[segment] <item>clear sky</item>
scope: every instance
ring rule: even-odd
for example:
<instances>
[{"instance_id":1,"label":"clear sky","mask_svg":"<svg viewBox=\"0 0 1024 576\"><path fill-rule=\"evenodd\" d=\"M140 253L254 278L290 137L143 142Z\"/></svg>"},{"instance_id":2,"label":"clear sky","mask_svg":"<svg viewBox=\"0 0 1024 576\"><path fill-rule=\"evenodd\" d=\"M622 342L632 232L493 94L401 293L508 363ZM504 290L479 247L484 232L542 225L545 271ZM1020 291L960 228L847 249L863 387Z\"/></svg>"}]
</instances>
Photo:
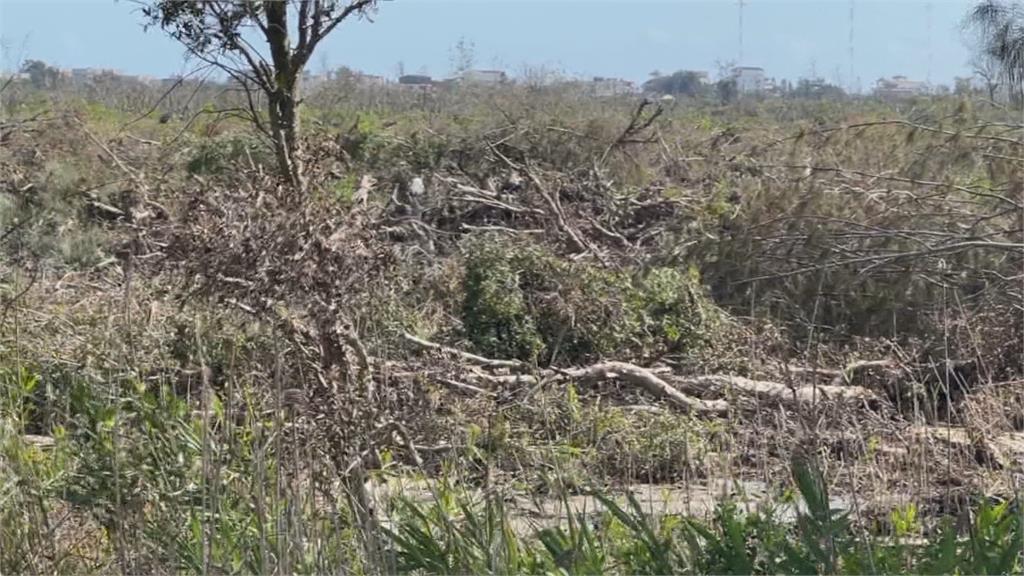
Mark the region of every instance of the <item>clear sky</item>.
<instances>
[{"instance_id":1,"label":"clear sky","mask_svg":"<svg viewBox=\"0 0 1024 576\"><path fill-rule=\"evenodd\" d=\"M475 46L476 65L519 73L527 66L553 69L580 76L603 75L643 81L652 70L700 69L716 73L717 63L739 60L739 12L736 0L397 0L382 2L373 22L355 21L343 25L321 47L311 63L312 71L344 65L371 73L395 76L401 62L406 73L424 72L441 78L451 72L451 49L461 37ZM107 67L133 74L164 76L183 71L182 50L157 29L143 32L136 4L125 0L0 0L0 36L4 42L3 67L9 69L25 58L40 59L62 67ZM974 2L967 0L853 0L854 75L865 90L879 77L899 74L949 84L954 76L966 74L969 52L960 29L961 20ZM771 77L795 79L812 73L850 87L850 0L744 0L743 64L763 66Z\"/></svg>"}]
</instances>

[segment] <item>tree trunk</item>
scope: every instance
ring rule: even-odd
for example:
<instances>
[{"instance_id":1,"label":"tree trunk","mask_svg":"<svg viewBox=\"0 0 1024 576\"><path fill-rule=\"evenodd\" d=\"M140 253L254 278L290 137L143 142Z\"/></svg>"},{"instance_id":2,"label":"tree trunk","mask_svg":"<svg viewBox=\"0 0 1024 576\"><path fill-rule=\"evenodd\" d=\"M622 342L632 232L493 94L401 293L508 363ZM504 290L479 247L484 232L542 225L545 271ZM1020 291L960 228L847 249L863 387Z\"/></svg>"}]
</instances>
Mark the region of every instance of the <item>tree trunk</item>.
<instances>
[{"instance_id":1,"label":"tree trunk","mask_svg":"<svg viewBox=\"0 0 1024 576\"><path fill-rule=\"evenodd\" d=\"M288 32L287 2L276 0L265 0L264 9L267 18L266 37L269 45L275 72L274 89L269 95L268 104L270 120L270 128L279 169L293 187L303 193L306 187L301 160L301 144L299 140L299 80L301 76L301 62L296 62L293 57Z\"/></svg>"},{"instance_id":2,"label":"tree trunk","mask_svg":"<svg viewBox=\"0 0 1024 576\"><path fill-rule=\"evenodd\" d=\"M290 93L287 86L279 86L277 90L269 95L268 106L271 134L275 150L275 154L279 169L292 186L301 191L305 191L306 185L303 166L301 160L301 142L299 138L299 107L296 95L297 84L293 82Z\"/></svg>"}]
</instances>

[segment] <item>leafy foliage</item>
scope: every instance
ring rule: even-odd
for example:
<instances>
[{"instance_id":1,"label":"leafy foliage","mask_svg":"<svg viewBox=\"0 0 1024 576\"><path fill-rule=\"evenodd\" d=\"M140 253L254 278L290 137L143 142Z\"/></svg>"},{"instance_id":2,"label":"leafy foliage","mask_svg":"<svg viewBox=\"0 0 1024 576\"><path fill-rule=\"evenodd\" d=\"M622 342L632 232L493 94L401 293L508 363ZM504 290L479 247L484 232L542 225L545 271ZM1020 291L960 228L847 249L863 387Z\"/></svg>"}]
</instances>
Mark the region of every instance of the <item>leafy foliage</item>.
<instances>
[{"instance_id":1,"label":"leafy foliage","mask_svg":"<svg viewBox=\"0 0 1024 576\"><path fill-rule=\"evenodd\" d=\"M702 294L694 271L685 274L671 268L655 268L643 276L631 276L623 272L606 270L591 264L567 263L536 245L525 243L508 244L496 239L483 238L468 242L466 251L465 294L462 313L464 331L477 350L497 356L553 362L556 358L577 363L608 356L618 350L632 349L638 354L656 355L698 350L712 341L721 321L721 314Z\"/></svg>"},{"instance_id":2,"label":"leafy foliage","mask_svg":"<svg viewBox=\"0 0 1024 576\"><path fill-rule=\"evenodd\" d=\"M651 79L644 83L643 88L647 91L663 94L680 95L694 97L702 96L710 92L709 86L706 85L701 75L693 71L678 71L666 76L659 76Z\"/></svg>"}]
</instances>

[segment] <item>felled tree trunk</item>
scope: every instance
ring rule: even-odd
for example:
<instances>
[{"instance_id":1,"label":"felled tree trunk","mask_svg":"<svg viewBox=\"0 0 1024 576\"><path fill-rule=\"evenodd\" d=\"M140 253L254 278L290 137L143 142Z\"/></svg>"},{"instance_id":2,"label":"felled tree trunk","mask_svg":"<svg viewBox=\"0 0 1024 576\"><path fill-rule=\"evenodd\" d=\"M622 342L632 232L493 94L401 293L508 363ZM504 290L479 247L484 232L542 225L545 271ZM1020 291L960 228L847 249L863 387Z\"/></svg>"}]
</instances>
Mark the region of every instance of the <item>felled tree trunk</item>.
<instances>
[{"instance_id":1,"label":"felled tree trunk","mask_svg":"<svg viewBox=\"0 0 1024 576\"><path fill-rule=\"evenodd\" d=\"M741 396L750 397L761 402L783 405L806 405L826 401L865 402L877 401L880 397L872 391L859 386L809 385L792 387L776 382L752 380L744 377L727 375L708 375L673 379L671 384L687 393L703 396L725 396L731 393Z\"/></svg>"},{"instance_id":2,"label":"felled tree trunk","mask_svg":"<svg viewBox=\"0 0 1024 576\"><path fill-rule=\"evenodd\" d=\"M663 398L673 405L686 411L692 411L704 414L725 414L729 408L728 402L721 400L704 400L692 397L678 390L648 370L624 362L606 362L586 368L567 372L568 376L584 381L597 381L609 379L618 379L639 387L658 398Z\"/></svg>"}]
</instances>

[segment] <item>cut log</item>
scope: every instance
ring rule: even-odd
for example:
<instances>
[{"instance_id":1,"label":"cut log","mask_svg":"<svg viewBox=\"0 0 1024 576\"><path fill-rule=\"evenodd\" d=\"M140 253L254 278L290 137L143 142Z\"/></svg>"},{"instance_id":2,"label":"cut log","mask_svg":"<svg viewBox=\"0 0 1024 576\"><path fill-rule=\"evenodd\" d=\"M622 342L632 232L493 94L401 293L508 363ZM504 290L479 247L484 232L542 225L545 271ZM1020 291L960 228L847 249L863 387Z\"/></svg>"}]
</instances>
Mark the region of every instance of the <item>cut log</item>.
<instances>
[{"instance_id":1,"label":"cut log","mask_svg":"<svg viewBox=\"0 0 1024 576\"><path fill-rule=\"evenodd\" d=\"M824 401L860 404L877 402L881 398L875 392L861 386L843 385L819 385L794 387L775 382L752 380L744 377L727 375L712 375L688 377L666 376L668 382L654 372L664 372L659 368L648 369L624 362L608 361L584 368L570 369L553 368L542 370L517 360L490 359L432 342L404 333L403 339L422 349L436 350L457 358L476 367L466 371L461 378L465 383L456 381L446 382L449 386L477 394L485 390L503 386L539 384L538 377L548 376L550 382L572 378L590 382L606 380L620 380L638 387L678 408L695 413L720 415L728 412L731 404L725 398L730 395L738 396L741 401L734 408L740 410L755 410L766 403L793 407L811 405ZM522 372L531 369L535 375L515 374L497 375L483 372L480 368L503 369ZM848 367L845 373L854 372L868 368L889 366L882 362L867 362Z\"/></svg>"},{"instance_id":2,"label":"cut log","mask_svg":"<svg viewBox=\"0 0 1024 576\"><path fill-rule=\"evenodd\" d=\"M32 434L24 434L21 438L26 444L35 446L41 449L46 449L53 448L56 444L54 437Z\"/></svg>"},{"instance_id":3,"label":"cut log","mask_svg":"<svg viewBox=\"0 0 1024 576\"><path fill-rule=\"evenodd\" d=\"M971 455L977 463L995 469L1018 471L1024 471L1024 432L1010 432L993 435L987 435L959 427L923 426L914 426L905 433L908 451L911 445L923 442L945 445L950 449Z\"/></svg>"},{"instance_id":4,"label":"cut log","mask_svg":"<svg viewBox=\"0 0 1024 576\"><path fill-rule=\"evenodd\" d=\"M664 399L677 408L703 414L714 414L719 415L727 413L730 404L724 400L704 400L692 397L678 390L648 370L624 362L606 362L581 369L566 371L566 375L587 382L595 382L605 380L617 379L634 385L661 399Z\"/></svg>"},{"instance_id":5,"label":"cut log","mask_svg":"<svg viewBox=\"0 0 1024 576\"><path fill-rule=\"evenodd\" d=\"M496 375L487 374L476 370L473 370L464 374L464 378L470 383L491 388L509 386L514 386L535 385L539 383L536 377L529 375L518 374Z\"/></svg>"},{"instance_id":6,"label":"cut log","mask_svg":"<svg viewBox=\"0 0 1024 576\"><path fill-rule=\"evenodd\" d=\"M455 380L444 378L442 378L437 380L437 381L454 390L474 396L495 396L494 392L487 390L468 384L463 383Z\"/></svg>"},{"instance_id":7,"label":"cut log","mask_svg":"<svg viewBox=\"0 0 1024 576\"><path fill-rule=\"evenodd\" d=\"M887 359L881 360L869 360L857 361L849 364L838 374L833 379L831 383L834 386L842 386L851 384L862 381L864 377L863 373L875 371L891 373L897 372L899 367L894 361Z\"/></svg>"},{"instance_id":8,"label":"cut log","mask_svg":"<svg viewBox=\"0 0 1024 576\"><path fill-rule=\"evenodd\" d=\"M872 391L859 386L808 386L792 387L776 382L752 380L744 377L724 375L709 375L671 379L672 384L683 391L700 397L713 396L723 397L731 393L751 397L763 402L794 406L812 404L823 401L839 401L859 403L876 401L880 398Z\"/></svg>"}]
</instances>

